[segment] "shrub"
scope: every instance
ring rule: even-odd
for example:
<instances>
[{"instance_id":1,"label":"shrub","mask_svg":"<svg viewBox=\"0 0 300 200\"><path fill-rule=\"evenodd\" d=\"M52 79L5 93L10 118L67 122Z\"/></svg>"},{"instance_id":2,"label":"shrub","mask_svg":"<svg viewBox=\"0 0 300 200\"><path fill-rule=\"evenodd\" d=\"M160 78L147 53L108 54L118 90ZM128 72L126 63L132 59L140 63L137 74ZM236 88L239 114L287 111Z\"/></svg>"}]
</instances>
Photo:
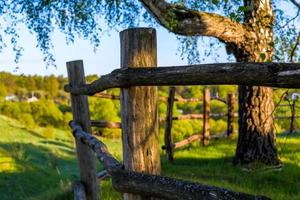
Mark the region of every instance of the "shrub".
<instances>
[{"instance_id":1,"label":"shrub","mask_svg":"<svg viewBox=\"0 0 300 200\"><path fill-rule=\"evenodd\" d=\"M53 126L49 125L47 125L44 129L42 133L43 137L45 137L47 139L54 139L54 130Z\"/></svg>"},{"instance_id":2,"label":"shrub","mask_svg":"<svg viewBox=\"0 0 300 200\"><path fill-rule=\"evenodd\" d=\"M42 100L35 102L31 103L32 113L32 115L34 119L39 125L46 126L46 125L50 124L53 126L59 126L63 120L63 114L57 107L54 103L53 101L47 100Z\"/></svg>"},{"instance_id":3,"label":"shrub","mask_svg":"<svg viewBox=\"0 0 300 200\"><path fill-rule=\"evenodd\" d=\"M1 114L5 115L12 118L18 119L18 117L21 113L21 111L18 104L17 103L9 102L5 102L1 104Z\"/></svg>"},{"instance_id":4,"label":"shrub","mask_svg":"<svg viewBox=\"0 0 300 200\"><path fill-rule=\"evenodd\" d=\"M33 118L30 114L26 113L22 113L19 117L19 121L28 128L34 128L36 126L35 122Z\"/></svg>"}]
</instances>

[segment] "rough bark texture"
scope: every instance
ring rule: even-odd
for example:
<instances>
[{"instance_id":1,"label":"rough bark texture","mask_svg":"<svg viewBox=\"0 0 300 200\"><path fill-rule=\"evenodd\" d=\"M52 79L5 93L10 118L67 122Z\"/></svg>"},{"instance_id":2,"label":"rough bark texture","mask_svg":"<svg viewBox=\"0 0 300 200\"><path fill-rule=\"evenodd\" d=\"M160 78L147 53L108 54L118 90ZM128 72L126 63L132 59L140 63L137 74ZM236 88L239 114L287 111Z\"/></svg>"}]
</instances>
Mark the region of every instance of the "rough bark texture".
<instances>
[{"instance_id":1,"label":"rough bark texture","mask_svg":"<svg viewBox=\"0 0 300 200\"><path fill-rule=\"evenodd\" d=\"M123 161L126 169L134 171L152 174L161 174L160 156L158 140L158 121L157 98L157 87L130 87L121 90L121 107L122 129L123 153ZM121 65L124 69L129 67L132 69L139 66L146 67L152 67L157 66L156 43L156 33L154 29L142 28L137 29L130 29L120 32L121 48ZM124 194L124 199L129 200L134 200L145 199L138 195ZM127 79L134 79L134 77L127 77Z\"/></svg>"},{"instance_id":2,"label":"rough bark texture","mask_svg":"<svg viewBox=\"0 0 300 200\"><path fill-rule=\"evenodd\" d=\"M235 95L233 94L228 94L228 100L227 98L228 105L227 122L227 136L229 136L229 137L233 135L234 127L233 128L234 123L234 119L235 115L234 110L235 99Z\"/></svg>"},{"instance_id":3,"label":"rough bark texture","mask_svg":"<svg viewBox=\"0 0 300 200\"><path fill-rule=\"evenodd\" d=\"M143 194L146 196L152 196L168 200L234 200L268 200L269 198L263 196L253 195L231 191L229 190L217 187L198 184L186 181L165 177L152 175L148 175L140 173L126 171L122 170L119 170L112 173L113 181L112 179L113 186L117 191L124 192L131 191L132 193Z\"/></svg>"},{"instance_id":4,"label":"rough bark texture","mask_svg":"<svg viewBox=\"0 0 300 200\"><path fill-rule=\"evenodd\" d=\"M202 143L205 147L206 146L209 144L210 134L210 126L209 122L210 118L210 93L209 89L204 89L203 92L203 126L202 139Z\"/></svg>"},{"instance_id":5,"label":"rough bark texture","mask_svg":"<svg viewBox=\"0 0 300 200\"><path fill-rule=\"evenodd\" d=\"M102 164L106 170L110 171L109 170L122 168L122 166L109 152L106 146L103 142L97 140L97 138L95 137L83 130L79 123L75 121L71 121L69 124L72 129L74 137L83 145L88 148L95 153L98 159ZM97 176L97 174L95 174L95 179ZM91 156L94 157L94 156L95 155Z\"/></svg>"},{"instance_id":6,"label":"rough bark texture","mask_svg":"<svg viewBox=\"0 0 300 200\"><path fill-rule=\"evenodd\" d=\"M164 137L165 147L166 147L165 149L168 157L168 161L173 162L174 159L173 154L172 137L171 133L172 129L173 113L173 109L175 93L175 87L170 87L169 92L168 102L167 107L167 112L165 130Z\"/></svg>"},{"instance_id":7,"label":"rough bark texture","mask_svg":"<svg viewBox=\"0 0 300 200\"><path fill-rule=\"evenodd\" d=\"M85 184L86 190L86 200L99 200L99 185L96 176L96 162L93 151L88 148L87 146L83 145L80 141L76 140L76 146L80 175L81 182ZM71 94L71 99L73 118L76 122L80 123L83 128L83 130L87 132L91 132L89 110L87 97L83 95L75 95ZM85 78L83 65L83 61L73 61L67 63L67 67L69 82L69 84L76 87L76 86L85 84Z\"/></svg>"},{"instance_id":8,"label":"rough bark texture","mask_svg":"<svg viewBox=\"0 0 300 200\"><path fill-rule=\"evenodd\" d=\"M139 0L144 6L157 20L162 26L173 32L177 34L184 35L193 36L197 35L206 36L211 36L218 37L220 40L229 42L231 43L240 44L244 42L245 36L247 34L246 30L244 26L226 17L216 14L204 12L188 9L182 6L171 4L163 0Z\"/></svg>"},{"instance_id":9,"label":"rough bark texture","mask_svg":"<svg viewBox=\"0 0 300 200\"><path fill-rule=\"evenodd\" d=\"M245 164L257 162L273 165L276 165L280 163L277 153L275 142L274 123L272 113L273 115L274 106L272 96L273 93L271 88L252 86L239 86L239 136L234 163L238 163ZM244 45L243 51L239 50L236 56L239 62L261 62L272 61L274 51L272 25L273 27L274 17L270 0L244 0L245 6L249 6L250 10L245 13L245 22L247 25L248 29L253 35Z\"/></svg>"},{"instance_id":10,"label":"rough bark texture","mask_svg":"<svg viewBox=\"0 0 300 200\"><path fill-rule=\"evenodd\" d=\"M149 68L124 68L115 70L109 74L103 76L90 84L86 84L79 86L65 85L65 91L74 94L79 94L92 95L110 88L121 88L133 86L156 86L179 85L218 85L222 84L229 85L252 85L267 86L287 88L300 88L300 63L218 63L216 64L205 64L185 66Z\"/></svg>"},{"instance_id":11,"label":"rough bark texture","mask_svg":"<svg viewBox=\"0 0 300 200\"><path fill-rule=\"evenodd\" d=\"M75 181L72 185L73 192L74 196L74 200L86 200L85 188L83 184L79 181Z\"/></svg>"}]
</instances>

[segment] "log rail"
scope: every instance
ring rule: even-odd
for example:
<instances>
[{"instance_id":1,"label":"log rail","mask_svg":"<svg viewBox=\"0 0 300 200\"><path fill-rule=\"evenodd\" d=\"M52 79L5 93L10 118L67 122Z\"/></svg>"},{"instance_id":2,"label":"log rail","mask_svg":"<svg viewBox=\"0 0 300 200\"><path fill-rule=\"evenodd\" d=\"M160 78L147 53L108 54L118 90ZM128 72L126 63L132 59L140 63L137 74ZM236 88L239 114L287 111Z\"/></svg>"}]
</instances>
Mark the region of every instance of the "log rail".
<instances>
[{"instance_id":1,"label":"log rail","mask_svg":"<svg viewBox=\"0 0 300 200\"><path fill-rule=\"evenodd\" d=\"M277 87L288 88L300 88L300 64L294 63L219 63L217 64L207 64L183 66L171 67L145 68L125 68L117 69L112 72L89 84L85 84L78 87L70 85L65 85L65 91L70 92L73 94L92 95L110 88L124 88L132 86L155 86L178 85L211 85L215 84L238 85L251 85Z\"/></svg>"},{"instance_id":2,"label":"log rail","mask_svg":"<svg viewBox=\"0 0 300 200\"><path fill-rule=\"evenodd\" d=\"M242 199L245 200L267 200L270 198L263 196L246 194L244 193L236 192L226 189L218 187L205 185L181 180L157 175L150 175L142 173L125 170L122 164L110 154L105 144L100 141L95 137L85 132L77 122L71 121L69 124L72 129L74 137L83 144L87 145L90 149L94 151L98 159L102 164L107 173L112 177L112 183L114 188L118 191L124 193L142 194L142 195L155 197L170 200L177 200L188 199L192 200L205 199L234 200ZM78 191L75 195L79 200L84 199L83 189L83 184L75 184L74 191Z\"/></svg>"}]
</instances>

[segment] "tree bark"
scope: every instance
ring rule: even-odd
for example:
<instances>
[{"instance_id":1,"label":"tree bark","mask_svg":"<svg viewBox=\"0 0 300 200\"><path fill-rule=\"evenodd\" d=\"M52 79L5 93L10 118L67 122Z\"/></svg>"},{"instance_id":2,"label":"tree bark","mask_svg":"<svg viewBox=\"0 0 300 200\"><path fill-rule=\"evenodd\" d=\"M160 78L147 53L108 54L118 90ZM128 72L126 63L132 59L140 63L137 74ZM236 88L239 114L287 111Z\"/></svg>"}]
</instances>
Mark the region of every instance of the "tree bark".
<instances>
[{"instance_id":1,"label":"tree bark","mask_svg":"<svg viewBox=\"0 0 300 200\"><path fill-rule=\"evenodd\" d=\"M274 108L273 99L273 93L271 88L254 86L239 86L239 134L238 141L234 163L247 164L259 162L270 165L276 165L280 164L275 143L275 139L273 113ZM245 13L245 22L248 26L249 31L253 33L254 37L245 42L243 51L239 50L235 52L238 62L261 62L272 61L274 52L273 37L273 29L274 17L270 0L244 0L245 6L247 6L251 9Z\"/></svg>"},{"instance_id":2,"label":"tree bark","mask_svg":"<svg viewBox=\"0 0 300 200\"><path fill-rule=\"evenodd\" d=\"M158 121L157 98L157 87L141 87L131 87L121 89L121 107L122 129L123 157L123 161L126 169L128 170L152 174L161 174L160 156L158 140ZM157 66L156 41L156 33L154 29L148 28L138 28L136 29L129 29L125 30L120 33L121 47L121 64L122 68L130 68L145 67L153 67ZM148 199L139 195L129 194L124 194L123 197L126 200L133 200ZM126 77L130 79L135 77Z\"/></svg>"}]
</instances>

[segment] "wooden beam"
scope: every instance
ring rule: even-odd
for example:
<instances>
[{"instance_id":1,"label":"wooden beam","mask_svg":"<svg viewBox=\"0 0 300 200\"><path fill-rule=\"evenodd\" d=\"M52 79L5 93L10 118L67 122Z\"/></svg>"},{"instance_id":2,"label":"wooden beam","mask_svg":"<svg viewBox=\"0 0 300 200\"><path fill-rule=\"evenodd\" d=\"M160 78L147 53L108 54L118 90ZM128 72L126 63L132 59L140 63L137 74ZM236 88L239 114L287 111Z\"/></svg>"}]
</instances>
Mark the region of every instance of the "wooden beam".
<instances>
[{"instance_id":1,"label":"wooden beam","mask_svg":"<svg viewBox=\"0 0 300 200\"><path fill-rule=\"evenodd\" d=\"M106 170L109 170L117 168L122 168L122 166L109 152L105 144L97 139L97 138L85 132L79 124L75 121L71 121L69 124L72 129L74 137L82 144L91 149L91 151L95 152L98 159L103 165ZM97 177L97 174L95 174L95 177Z\"/></svg>"},{"instance_id":2,"label":"wooden beam","mask_svg":"<svg viewBox=\"0 0 300 200\"><path fill-rule=\"evenodd\" d=\"M199 119L203 119L203 114L185 114L187 115L183 115L172 117L172 120L184 120Z\"/></svg>"},{"instance_id":3,"label":"wooden beam","mask_svg":"<svg viewBox=\"0 0 300 200\"><path fill-rule=\"evenodd\" d=\"M175 149L180 148L195 141L200 141L198 140L202 139L202 135L200 134L195 134L197 135L193 135L188 138L178 142L174 143L174 147Z\"/></svg>"},{"instance_id":4,"label":"wooden beam","mask_svg":"<svg viewBox=\"0 0 300 200\"><path fill-rule=\"evenodd\" d=\"M70 121L70 125L73 130L73 134L76 139L91 148L95 153L107 172L111 175L114 188L118 191L124 193L142 194L143 196L147 197L151 196L169 200L177 200L188 199L192 200L207 199L213 199L226 200L230 199L235 200L235 199L252 200L270 200L267 197L236 192L222 188L195 183L167 177L136 172L125 170L121 164L110 154L105 145L105 144L98 140L93 136L83 131L80 125L74 121Z\"/></svg>"},{"instance_id":5,"label":"wooden beam","mask_svg":"<svg viewBox=\"0 0 300 200\"><path fill-rule=\"evenodd\" d=\"M113 95L105 93L97 93L92 96L105 99L117 100L120 100L120 96L116 95Z\"/></svg>"},{"instance_id":6,"label":"wooden beam","mask_svg":"<svg viewBox=\"0 0 300 200\"><path fill-rule=\"evenodd\" d=\"M121 128L121 123L119 122L114 122L101 120L97 121L99 120L91 120L91 126L101 128L106 128L117 129Z\"/></svg>"},{"instance_id":7,"label":"wooden beam","mask_svg":"<svg viewBox=\"0 0 300 200\"><path fill-rule=\"evenodd\" d=\"M206 146L209 144L210 134L210 124L209 119L210 121L210 93L209 89L204 89L203 92L203 122L202 139L202 143L205 147Z\"/></svg>"},{"instance_id":8,"label":"wooden beam","mask_svg":"<svg viewBox=\"0 0 300 200\"><path fill-rule=\"evenodd\" d=\"M228 105L227 103L228 108L227 119L227 136L230 137L233 135L234 128L233 124L234 126L234 119L235 115L234 111L235 99L235 95L233 94L228 94L228 100L227 98Z\"/></svg>"},{"instance_id":9,"label":"wooden beam","mask_svg":"<svg viewBox=\"0 0 300 200\"><path fill-rule=\"evenodd\" d=\"M90 84L79 86L66 85L65 90L74 94L81 94L92 95L98 92L111 88L125 88L131 86L153 86L176 85L218 85L222 84L233 85L252 85L278 87L289 88L300 88L300 64L296 63L219 63L217 64L206 64L186 66L150 68L139 68L135 69L127 67L115 70L111 73L103 76L99 79Z\"/></svg>"},{"instance_id":10,"label":"wooden beam","mask_svg":"<svg viewBox=\"0 0 300 200\"><path fill-rule=\"evenodd\" d=\"M127 170L152 174L160 174L161 172L159 143L158 114L157 87L140 86L138 87L121 88L121 110L122 132L123 160L126 171ZM155 29L149 28L134 28L125 30L120 33L121 51L121 68L129 68L134 71L139 69L139 67L156 68L157 64L156 33ZM141 195L123 194L123 200L141 200Z\"/></svg>"},{"instance_id":11,"label":"wooden beam","mask_svg":"<svg viewBox=\"0 0 300 200\"><path fill-rule=\"evenodd\" d=\"M98 181L96 177L96 162L93 151L79 141L76 140L76 148L78 160L80 175L81 182L83 182L85 186L86 192L86 196L87 200L99 200L99 186ZM91 133L90 121L90 117L87 96L81 95L77 95L71 94L71 108L72 106L73 119L82 125L84 131ZM84 72L83 61L79 60L77 61L67 62L67 68L68 74L69 84L75 87L85 84L85 77Z\"/></svg>"},{"instance_id":12,"label":"wooden beam","mask_svg":"<svg viewBox=\"0 0 300 200\"><path fill-rule=\"evenodd\" d=\"M165 126L164 140L166 149L165 148L168 158L169 162L173 162L174 158L173 155L172 136L171 132L172 130L173 112L174 100L176 88L174 87L170 87L169 90L169 95L167 107L166 125Z\"/></svg>"},{"instance_id":13,"label":"wooden beam","mask_svg":"<svg viewBox=\"0 0 300 200\"><path fill-rule=\"evenodd\" d=\"M122 192L129 192L136 194L142 194L147 197L148 196L156 197L160 199L173 200L198 200L203 199L212 200L216 199L217 200L269 200L269 198L263 196L246 194L244 193L236 192L226 189L218 187L199 184L172 178L164 177L155 175L151 175L123 170L117 170L112 172L112 182L113 186L117 191Z\"/></svg>"}]
</instances>

